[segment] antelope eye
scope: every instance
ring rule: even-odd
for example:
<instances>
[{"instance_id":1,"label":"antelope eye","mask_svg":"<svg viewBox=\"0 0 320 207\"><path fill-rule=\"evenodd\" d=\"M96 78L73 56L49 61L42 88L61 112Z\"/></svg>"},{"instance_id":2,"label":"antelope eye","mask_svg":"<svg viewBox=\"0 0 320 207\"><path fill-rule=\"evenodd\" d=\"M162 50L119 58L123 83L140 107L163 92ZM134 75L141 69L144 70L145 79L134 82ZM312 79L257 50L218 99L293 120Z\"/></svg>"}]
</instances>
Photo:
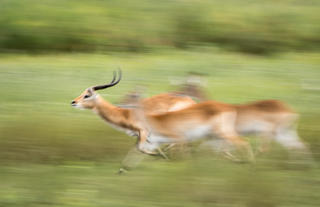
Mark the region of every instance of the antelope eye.
<instances>
[{"instance_id":1,"label":"antelope eye","mask_svg":"<svg viewBox=\"0 0 320 207\"><path fill-rule=\"evenodd\" d=\"M85 99L90 97L90 95L85 95L84 98Z\"/></svg>"}]
</instances>

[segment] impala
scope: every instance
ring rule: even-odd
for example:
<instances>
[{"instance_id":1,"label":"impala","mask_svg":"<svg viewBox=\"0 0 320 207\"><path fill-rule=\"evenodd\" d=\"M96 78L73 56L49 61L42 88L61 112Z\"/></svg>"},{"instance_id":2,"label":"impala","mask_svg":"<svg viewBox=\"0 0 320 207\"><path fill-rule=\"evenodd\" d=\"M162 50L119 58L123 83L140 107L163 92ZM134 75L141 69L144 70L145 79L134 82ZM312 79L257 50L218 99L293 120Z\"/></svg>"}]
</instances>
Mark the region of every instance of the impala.
<instances>
[{"instance_id":1,"label":"impala","mask_svg":"<svg viewBox=\"0 0 320 207\"><path fill-rule=\"evenodd\" d=\"M128 111L130 115L136 119L141 119L141 115L137 111L137 107L142 106L145 114L159 114L184 108L196 103L193 99L188 96L183 95L179 95L172 93L165 93L146 98L140 101L140 98L135 96L133 99L130 95L130 102L128 103L127 97L126 101L125 106L129 104L130 110L119 107L112 107L116 112L112 113L115 115L118 115L122 113L127 113ZM102 115L100 108L92 105L96 103L95 101L102 98L94 91L116 85L120 81L121 77L121 71L118 72L120 76L118 81L115 81L116 77L115 72L113 79L109 85L91 87L87 89L78 97L71 102L72 106L79 108L90 108L99 113L105 120L106 116ZM124 130L128 135L133 136L138 136L138 131L129 129L126 127L118 127L119 121L124 117L118 116L116 123L108 121L109 124L116 128ZM129 152L124 161L126 160L135 153L137 152L133 149L129 151ZM111 118L112 121L116 119ZM142 159L141 155L139 158ZM108 102L104 102L105 104Z\"/></svg>"},{"instance_id":2,"label":"impala","mask_svg":"<svg viewBox=\"0 0 320 207\"><path fill-rule=\"evenodd\" d=\"M181 142L210 137L218 137L227 141L233 144L241 149L245 149L248 154L250 159L254 158L249 144L239 136L239 134L256 133L268 136L289 148L305 149L304 145L300 140L294 127L297 115L282 102L275 100L267 100L241 105L235 105L213 101L209 101L198 103L187 104L179 110L165 112L158 114L153 114L144 110L142 105L142 110L126 109L115 106L102 98L96 91L114 86L120 82L121 78L121 71L119 71L119 77L117 81L115 73L113 79L109 84L94 86L87 89L78 97L71 102L72 106L80 108L91 109L112 126L127 133L132 136L138 136L137 148L141 151L147 154L158 154L159 147L163 144Z\"/></svg>"},{"instance_id":3,"label":"impala","mask_svg":"<svg viewBox=\"0 0 320 207\"><path fill-rule=\"evenodd\" d=\"M231 105L211 101L198 104L194 104L181 110L155 115L143 114L144 118L137 114L136 110L117 107L104 100L96 91L117 85L121 79L121 73L119 73L119 77L117 81L115 75L110 83L105 85L100 85L88 88L78 97L71 102L72 106L82 108L91 109L99 115L112 126L126 132L132 136L138 136L138 149L143 152L149 154L155 154L160 145L164 143L172 143L204 137L211 134L215 134L232 142L238 145L248 145L245 141L238 137L235 131L234 126L236 115L235 111Z\"/></svg>"}]
</instances>

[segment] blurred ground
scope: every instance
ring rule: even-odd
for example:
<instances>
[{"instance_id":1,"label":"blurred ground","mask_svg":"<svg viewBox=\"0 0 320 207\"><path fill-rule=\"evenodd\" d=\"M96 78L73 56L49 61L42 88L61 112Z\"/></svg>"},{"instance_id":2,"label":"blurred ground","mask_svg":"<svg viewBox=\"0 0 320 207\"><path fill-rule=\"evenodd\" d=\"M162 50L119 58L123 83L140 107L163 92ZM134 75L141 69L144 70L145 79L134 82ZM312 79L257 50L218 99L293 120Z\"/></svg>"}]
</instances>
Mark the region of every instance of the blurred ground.
<instances>
[{"instance_id":1,"label":"blurred ground","mask_svg":"<svg viewBox=\"0 0 320 207\"><path fill-rule=\"evenodd\" d=\"M10 55L2 54L0 58L1 95L0 134L0 175L1 179L0 192L0 206L216 206L319 206L319 128L319 99L320 77L318 53L288 53L275 57L261 57L225 52L215 49L195 48L187 51L177 50L163 50L150 54L115 53L106 55L98 54L22 55ZM119 86L100 92L104 98L114 103L137 84L143 82L147 87L146 96L177 89L169 84L169 77L181 78L189 71L201 71L208 74L207 91L210 98L231 103L240 103L260 99L279 99L288 103L301 114L299 132L303 140L310 145L315 161L315 165L296 164L288 158L287 152L276 144L272 145L271 151L259 156L256 164L236 164L207 152L195 152L185 158L181 155L169 162L152 157L146 160L135 170L126 175L119 177L116 173L122 159L126 153L134 144L135 140L111 128L90 111L80 111L70 107L70 101L86 88L92 85L103 83L110 80L112 71L121 65L123 72L123 79Z\"/></svg>"}]
</instances>

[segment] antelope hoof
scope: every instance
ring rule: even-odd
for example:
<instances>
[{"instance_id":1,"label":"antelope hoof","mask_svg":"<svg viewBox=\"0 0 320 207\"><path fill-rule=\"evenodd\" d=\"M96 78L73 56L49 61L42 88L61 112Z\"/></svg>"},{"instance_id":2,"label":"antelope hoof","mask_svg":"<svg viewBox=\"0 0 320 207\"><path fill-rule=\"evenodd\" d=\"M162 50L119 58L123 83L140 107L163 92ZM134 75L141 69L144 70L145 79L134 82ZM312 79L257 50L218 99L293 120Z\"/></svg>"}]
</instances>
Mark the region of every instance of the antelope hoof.
<instances>
[{"instance_id":1,"label":"antelope hoof","mask_svg":"<svg viewBox=\"0 0 320 207\"><path fill-rule=\"evenodd\" d=\"M146 154L153 155L158 155L158 153L153 151L151 151L144 149L139 149L141 152Z\"/></svg>"},{"instance_id":2,"label":"antelope hoof","mask_svg":"<svg viewBox=\"0 0 320 207\"><path fill-rule=\"evenodd\" d=\"M153 155L158 155L158 152L155 150L157 150L157 146L156 146L153 144L146 141L147 142L143 142L139 143L138 148L140 151L146 154Z\"/></svg>"},{"instance_id":3,"label":"antelope hoof","mask_svg":"<svg viewBox=\"0 0 320 207\"><path fill-rule=\"evenodd\" d=\"M158 149L159 154L164 158L164 159L169 160L169 159L166 154L162 151L160 147Z\"/></svg>"}]
</instances>

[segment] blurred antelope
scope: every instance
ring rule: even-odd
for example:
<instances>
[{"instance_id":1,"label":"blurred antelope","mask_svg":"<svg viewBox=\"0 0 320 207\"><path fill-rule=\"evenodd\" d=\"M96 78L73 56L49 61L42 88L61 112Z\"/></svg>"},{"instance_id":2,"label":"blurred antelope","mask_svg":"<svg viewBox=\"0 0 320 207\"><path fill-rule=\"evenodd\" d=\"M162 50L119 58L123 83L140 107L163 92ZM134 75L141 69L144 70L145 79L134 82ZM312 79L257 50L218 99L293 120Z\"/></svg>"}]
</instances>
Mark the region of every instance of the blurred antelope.
<instances>
[{"instance_id":1,"label":"blurred antelope","mask_svg":"<svg viewBox=\"0 0 320 207\"><path fill-rule=\"evenodd\" d=\"M133 136L139 136L139 130L131 128L134 126L119 126L128 122L121 119L125 119L124 114L129 116L126 118L135 119L133 122L143 119L141 115L137 111L137 107L142 106L144 114L153 115L182 109L192 105L196 103L193 99L187 96L170 93L166 93L157 95L147 98L140 100L139 94L137 94L133 97L126 97L126 101L125 104L130 104L131 109L127 109L114 106L103 100L95 91L110 87L116 85L121 79L121 71L119 71L119 78L116 82L116 74L114 73L113 79L110 83L106 85L98 86L91 87L87 89L78 97L71 102L72 106L79 108L84 108L91 109L96 112L112 126L118 129L125 131L128 135ZM135 153L133 149L129 151L129 152L125 160L134 153ZM111 113L106 116L102 113L105 112ZM104 107L100 105L101 103ZM137 162L136 160L133 162Z\"/></svg>"},{"instance_id":2,"label":"blurred antelope","mask_svg":"<svg viewBox=\"0 0 320 207\"><path fill-rule=\"evenodd\" d=\"M192 105L181 110L154 115L144 113L142 118L132 109L125 109L117 107L104 100L95 91L111 87L119 83L121 79L121 72L120 71L118 81L115 74L113 79L109 84L96 86L88 88L78 97L71 102L72 106L82 108L91 109L99 115L112 126L126 132L132 136L138 136L138 149L143 152L149 154L157 154L156 151L162 143L172 143L204 137L213 134L230 141L235 144L241 146L248 145L245 141L238 137L234 127L236 115L234 108L231 105L212 101Z\"/></svg>"},{"instance_id":3,"label":"blurred antelope","mask_svg":"<svg viewBox=\"0 0 320 207\"><path fill-rule=\"evenodd\" d=\"M205 86L207 81L205 77L206 74L205 74L198 72L189 72L187 75L186 79L182 81L180 80L171 80L170 82L174 85L179 85L179 89L175 92L175 94L180 95L186 95L193 98L194 99L201 102L202 101L209 100L207 95L204 89L204 85Z\"/></svg>"},{"instance_id":4,"label":"blurred antelope","mask_svg":"<svg viewBox=\"0 0 320 207\"><path fill-rule=\"evenodd\" d=\"M121 71L119 71L119 77L117 81L115 73L113 79L109 84L94 86L87 89L78 97L71 102L72 106L80 108L90 109L94 111L112 126L126 132L132 136L138 136L138 141L137 146L139 150L147 154L157 154L161 144L170 143L175 143L183 141L192 141L196 139L212 136L218 137L227 141L242 149L246 149L250 159L254 158L249 144L237 134L256 133L270 136L283 145L289 148L305 149L304 145L300 140L293 126L298 116L280 101L272 100L259 101L252 103L240 105L235 105L223 103L215 101L208 101L195 104L193 103L189 106L180 110L157 114L149 114L141 111L142 115L131 109L124 109L113 105L106 101L95 92L99 90L114 86L120 82L121 78Z\"/></svg>"},{"instance_id":5,"label":"blurred antelope","mask_svg":"<svg viewBox=\"0 0 320 207\"><path fill-rule=\"evenodd\" d=\"M276 100L265 100L252 103L240 105L234 105L237 112L236 130L238 134L242 135L255 134L259 135L262 143L259 147L258 151L265 151L270 141L275 140L287 148L292 148L299 149L305 152L309 151L299 139L295 127L296 122L298 118L298 115L294 113L291 109L281 102ZM186 95L200 101L208 100L208 98L203 87L206 83L205 74L197 72L189 72L186 81L181 84L180 90L177 91L176 94ZM226 152L228 146L223 143L223 140L211 140L202 143L201 146L210 146L215 150ZM171 81L174 83L179 83L179 81ZM287 141L285 137L291 137ZM282 129L281 133L276 131Z\"/></svg>"}]
</instances>

